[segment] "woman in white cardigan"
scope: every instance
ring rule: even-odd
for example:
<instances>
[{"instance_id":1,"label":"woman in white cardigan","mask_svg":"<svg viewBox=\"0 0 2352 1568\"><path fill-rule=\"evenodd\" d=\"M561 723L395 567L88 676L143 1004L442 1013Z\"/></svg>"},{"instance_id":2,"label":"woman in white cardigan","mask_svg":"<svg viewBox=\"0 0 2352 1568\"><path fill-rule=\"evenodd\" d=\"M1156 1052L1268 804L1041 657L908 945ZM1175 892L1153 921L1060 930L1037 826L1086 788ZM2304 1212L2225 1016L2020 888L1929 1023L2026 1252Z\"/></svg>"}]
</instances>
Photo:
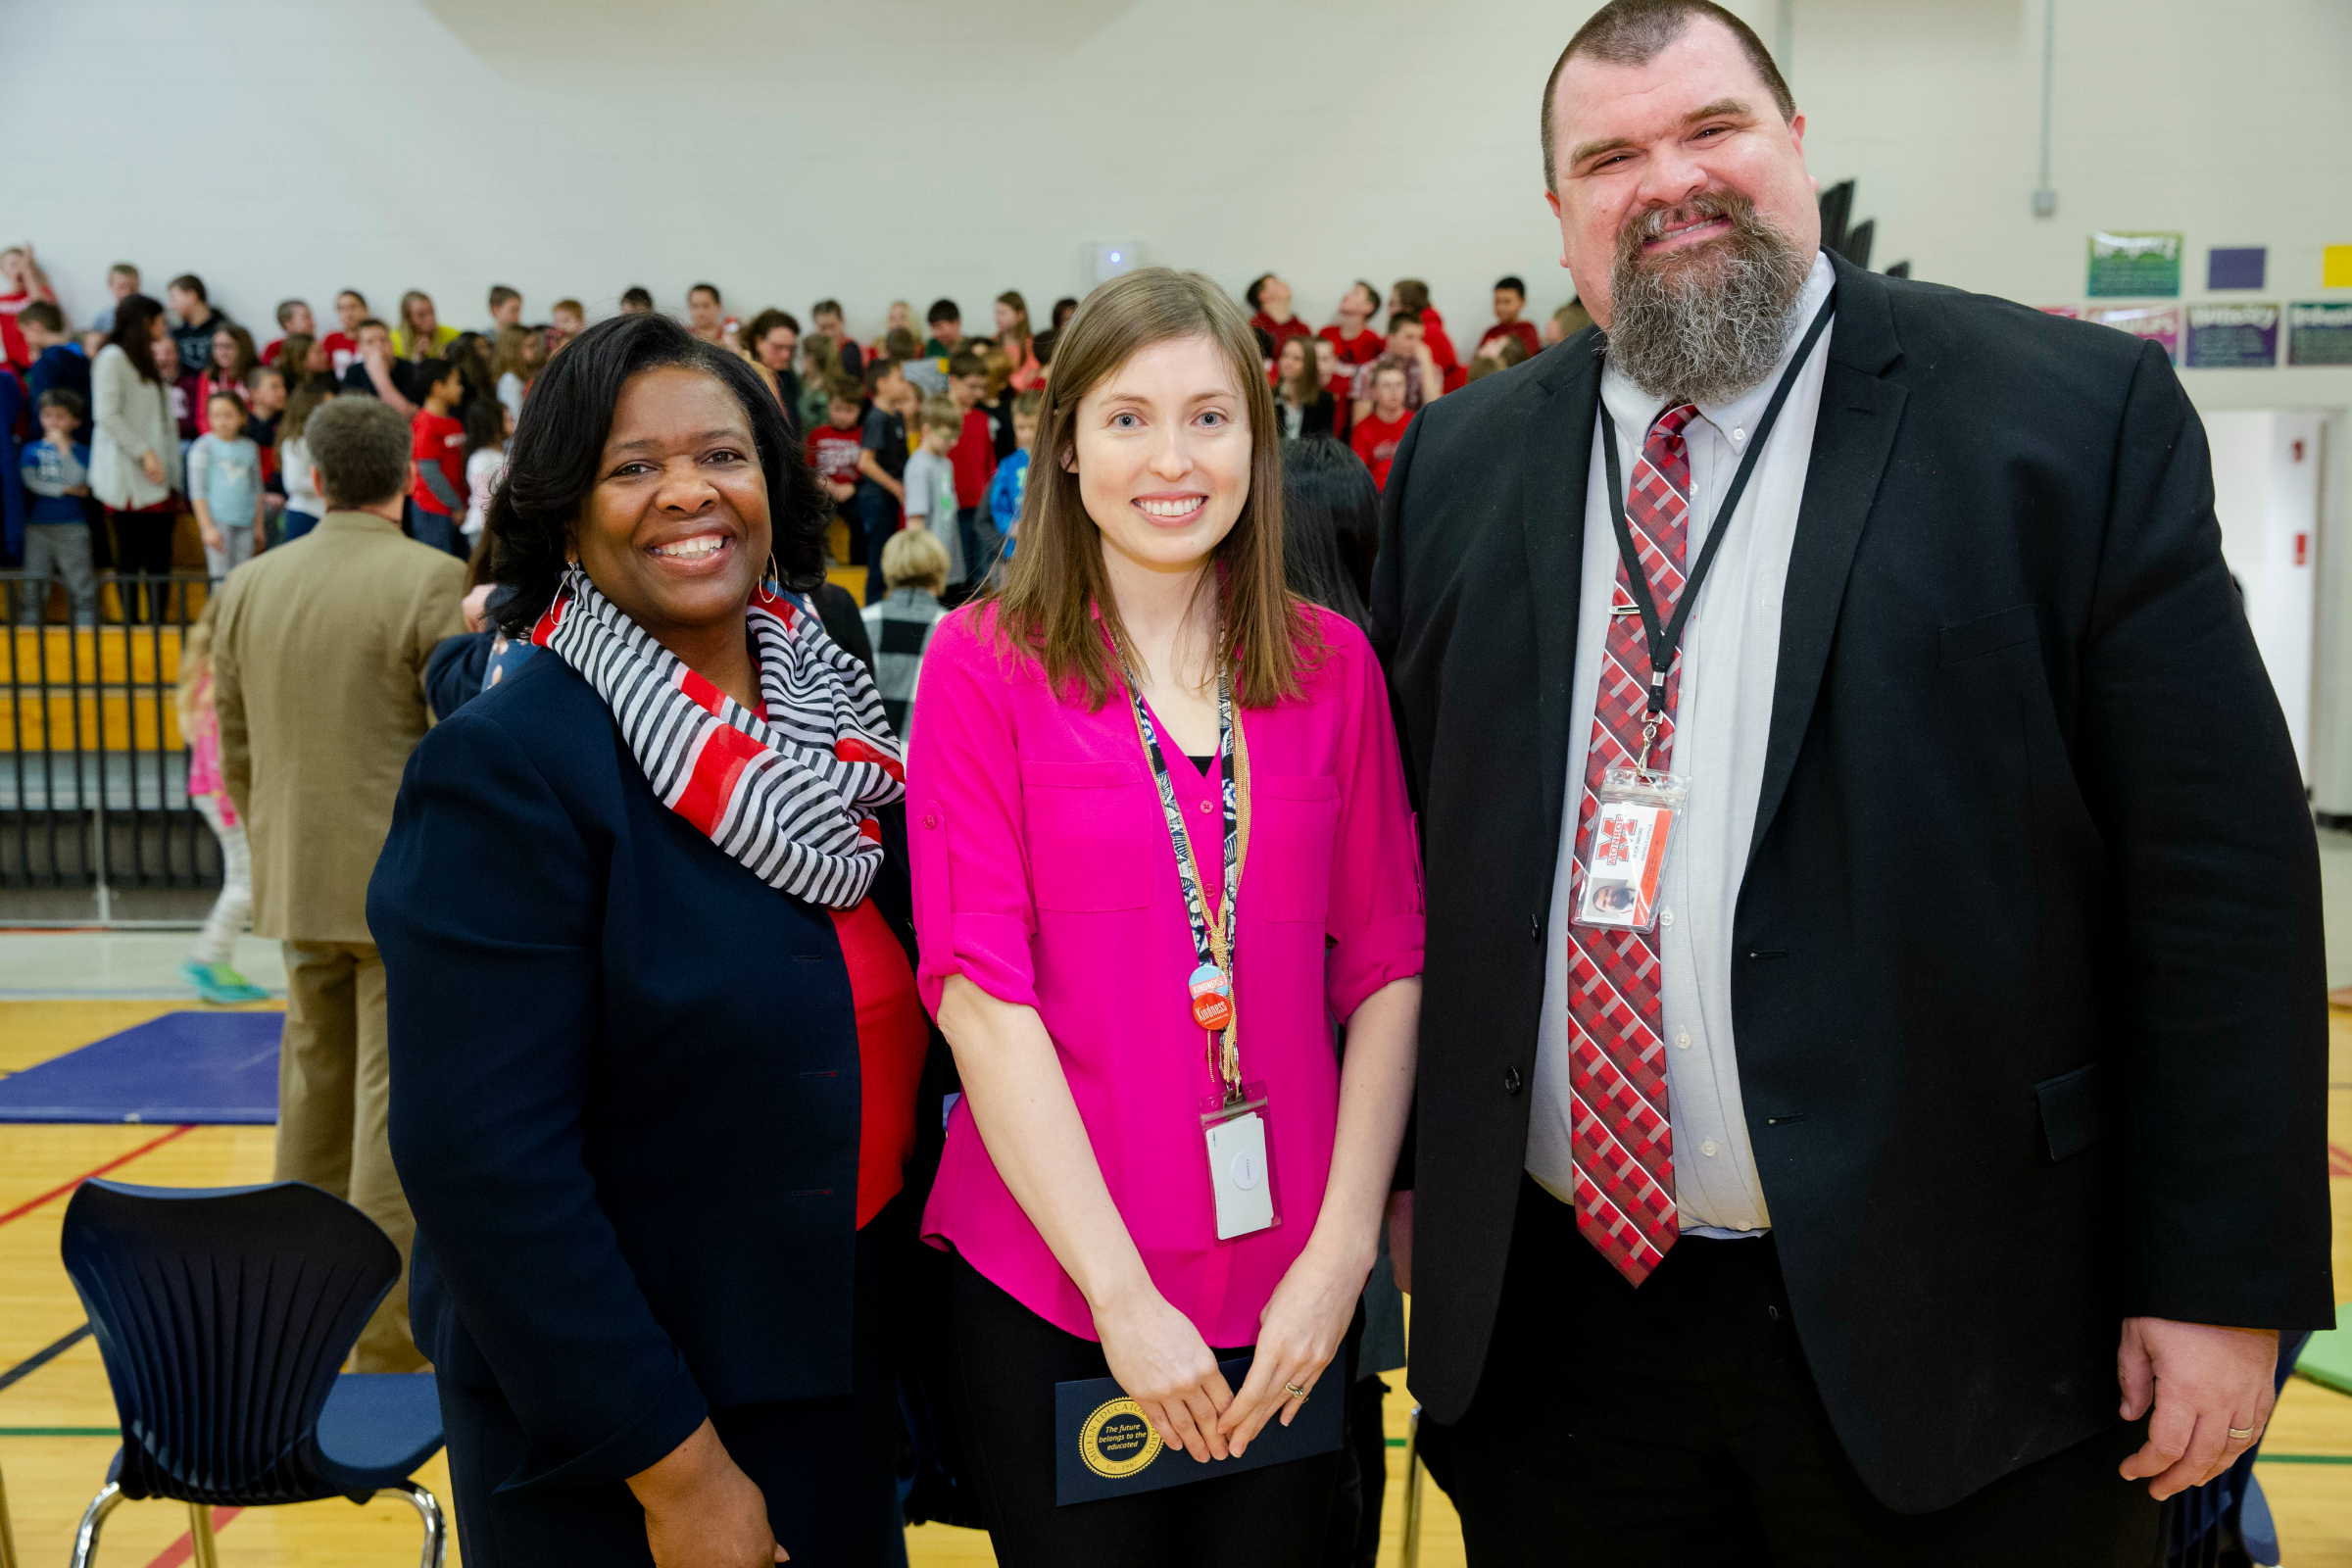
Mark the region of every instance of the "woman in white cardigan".
<instances>
[{"instance_id":1,"label":"woman in white cardigan","mask_svg":"<svg viewBox=\"0 0 2352 1568\"><path fill-rule=\"evenodd\" d=\"M93 436L89 483L106 510L117 574L164 575L172 569L178 507L173 494L182 488L182 455L166 389L159 379L153 353L154 336L166 329L162 307L150 297L134 294L118 304L115 326L92 367ZM161 621L167 595L159 588L146 595L145 617ZM124 619L139 618L135 589L118 583Z\"/></svg>"}]
</instances>

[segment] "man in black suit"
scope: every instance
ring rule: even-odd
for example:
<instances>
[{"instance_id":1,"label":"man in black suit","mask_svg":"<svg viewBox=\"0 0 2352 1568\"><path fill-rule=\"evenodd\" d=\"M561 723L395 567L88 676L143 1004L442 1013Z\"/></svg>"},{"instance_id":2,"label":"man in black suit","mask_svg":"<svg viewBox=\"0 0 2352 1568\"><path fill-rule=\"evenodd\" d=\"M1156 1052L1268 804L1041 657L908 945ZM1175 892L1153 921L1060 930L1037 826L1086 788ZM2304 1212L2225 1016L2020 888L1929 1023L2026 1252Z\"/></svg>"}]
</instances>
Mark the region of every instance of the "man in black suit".
<instances>
[{"instance_id":1,"label":"man in black suit","mask_svg":"<svg viewBox=\"0 0 2352 1568\"><path fill-rule=\"evenodd\" d=\"M1866 274L1823 253L1800 116L1753 33L1702 0L1613 0L1569 44L1544 94L1544 152L1567 266L1600 327L1430 406L1403 439L1388 484L1372 609L1426 831L1428 952L1413 1192L1398 1238L1417 1291L1413 1373L1429 1463L1461 1508L1471 1563L2149 1563L2160 1498L2220 1473L2259 1435L2271 1407L2277 1332L2332 1318L2324 1144L2325 1012L2316 848L2287 733L2222 563L2203 431L2156 347L1994 300ZM1642 859L1646 831L1667 836L1654 899L1582 899L1595 844Z\"/></svg>"}]
</instances>

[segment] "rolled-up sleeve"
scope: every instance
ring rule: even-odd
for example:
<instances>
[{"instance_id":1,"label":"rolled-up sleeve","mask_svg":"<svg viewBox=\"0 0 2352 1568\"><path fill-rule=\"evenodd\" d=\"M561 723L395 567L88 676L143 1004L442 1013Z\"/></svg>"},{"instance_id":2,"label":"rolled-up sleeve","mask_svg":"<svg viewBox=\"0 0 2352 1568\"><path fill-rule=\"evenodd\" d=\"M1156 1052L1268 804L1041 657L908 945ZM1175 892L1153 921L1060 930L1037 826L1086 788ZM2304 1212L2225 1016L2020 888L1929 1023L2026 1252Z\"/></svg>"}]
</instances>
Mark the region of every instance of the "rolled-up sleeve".
<instances>
[{"instance_id":1,"label":"rolled-up sleeve","mask_svg":"<svg viewBox=\"0 0 2352 1568\"><path fill-rule=\"evenodd\" d=\"M972 612L962 612L938 624L923 660L914 710L920 720L908 759L908 818L919 953L918 984L924 1004L936 1015L947 978L960 973L989 995L1010 1004L1037 1006L1031 944L1036 918L1027 870L1019 760L1004 667Z\"/></svg>"},{"instance_id":2,"label":"rolled-up sleeve","mask_svg":"<svg viewBox=\"0 0 2352 1568\"><path fill-rule=\"evenodd\" d=\"M1335 642L1333 677L1342 680L1342 729L1336 762L1341 802L1332 859L1327 934L1333 944L1326 967L1326 999L1333 1016L1345 1022L1367 998L1394 981L1420 975L1423 967L1424 918L1420 855L1386 687L1380 667L1362 634L1332 617L1325 622Z\"/></svg>"}]
</instances>

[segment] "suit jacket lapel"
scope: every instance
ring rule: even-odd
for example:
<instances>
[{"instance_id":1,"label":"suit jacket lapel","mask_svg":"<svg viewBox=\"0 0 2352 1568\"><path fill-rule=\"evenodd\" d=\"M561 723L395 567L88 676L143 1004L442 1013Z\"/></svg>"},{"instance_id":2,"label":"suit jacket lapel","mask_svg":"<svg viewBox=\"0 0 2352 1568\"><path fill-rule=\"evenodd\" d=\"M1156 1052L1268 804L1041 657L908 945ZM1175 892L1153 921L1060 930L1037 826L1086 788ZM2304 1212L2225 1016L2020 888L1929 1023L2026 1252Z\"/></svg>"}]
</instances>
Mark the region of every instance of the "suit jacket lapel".
<instances>
[{"instance_id":1,"label":"suit jacket lapel","mask_svg":"<svg viewBox=\"0 0 2352 1568\"><path fill-rule=\"evenodd\" d=\"M1773 710L1750 854L1763 842L1782 802L1814 709L1856 548L1894 444L1908 391L1881 374L1901 356L1885 282L1832 255L1837 274L1837 310L1800 511L1786 582Z\"/></svg>"},{"instance_id":2,"label":"suit jacket lapel","mask_svg":"<svg viewBox=\"0 0 2352 1568\"><path fill-rule=\"evenodd\" d=\"M1538 762L1548 847L1557 843L1564 803L1565 771L1587 496L1600 377L1596 333L1586 332L1551 352L1561 360L1558 370L1544 379L1549 394L1529 420L1534 448L1521 467L1520 514L1532 608L1539 735Z\"/></svg>"}]
</instances>

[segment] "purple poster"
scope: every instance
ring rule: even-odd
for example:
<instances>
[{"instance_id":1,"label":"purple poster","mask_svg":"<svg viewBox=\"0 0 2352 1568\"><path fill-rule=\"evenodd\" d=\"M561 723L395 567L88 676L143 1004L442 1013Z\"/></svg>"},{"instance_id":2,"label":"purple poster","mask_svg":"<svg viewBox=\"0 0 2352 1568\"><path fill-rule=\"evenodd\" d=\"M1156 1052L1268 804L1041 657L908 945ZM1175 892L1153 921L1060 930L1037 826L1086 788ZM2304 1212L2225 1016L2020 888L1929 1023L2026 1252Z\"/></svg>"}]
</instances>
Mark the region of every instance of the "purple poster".
<instances>
[{"instance_id":1,"label":"purple poster","mask_svg":"<svg viewBox=\"0 0 2352 1568\"><path fill-rule=\"evenodd\" d=\"M2185 367L2199 368L2270 368L2277 364L2280 311L2277 304L2195 305L2188 308Z\"/></svg>"},{"instance_id":2,"label":"purple poster","mask_svg":"<svg viewBox=\"0 0 2352 1568\"><path fill-rule=\"evenodd\" d=\"M2088 318L2160 343L2176 365L2180 363L2180 308L2169 306L2105 307L2093 310Z\"/></svg>"}]
</instances>

